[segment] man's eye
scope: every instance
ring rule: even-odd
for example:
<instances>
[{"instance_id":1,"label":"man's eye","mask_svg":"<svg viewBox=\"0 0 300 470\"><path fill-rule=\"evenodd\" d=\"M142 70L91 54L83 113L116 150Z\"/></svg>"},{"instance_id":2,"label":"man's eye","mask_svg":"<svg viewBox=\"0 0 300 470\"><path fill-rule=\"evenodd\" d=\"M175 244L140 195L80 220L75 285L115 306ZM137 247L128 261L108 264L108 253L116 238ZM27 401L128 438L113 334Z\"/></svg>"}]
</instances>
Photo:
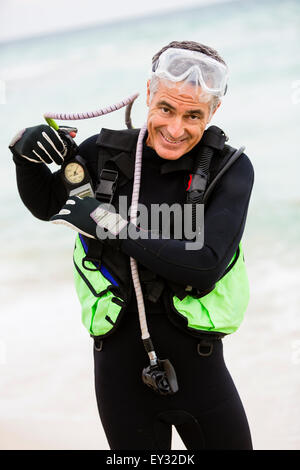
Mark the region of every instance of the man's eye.
<instances>
[{"instance_id":1,"label":"man's eye","mask_svg":"<svg viewBox=\"0 0 300 470\"><path fill-rule=\"evenodd\" d=\"M161 107L162 112L165 113L169 113L170 110L169 109L165 107Z\"/></svg>"},{"instance_id":2,"label":"man's eye","mask_svg":"<svg viewBox=\"0 0 300 470\"><path fill-rule=\"evenodd\" d=\"M191 115L189 116L191 120L198 120L199 118L199 116L197 115Z\"/></svg>"}]
</instances>

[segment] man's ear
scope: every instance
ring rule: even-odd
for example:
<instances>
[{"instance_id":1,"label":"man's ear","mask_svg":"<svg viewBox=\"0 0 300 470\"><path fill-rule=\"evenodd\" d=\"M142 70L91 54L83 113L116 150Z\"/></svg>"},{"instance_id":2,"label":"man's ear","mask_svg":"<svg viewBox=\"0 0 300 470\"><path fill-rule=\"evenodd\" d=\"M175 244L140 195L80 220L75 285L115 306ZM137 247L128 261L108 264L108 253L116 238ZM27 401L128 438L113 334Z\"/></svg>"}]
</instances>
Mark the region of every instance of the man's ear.
<instances>
[{"instance_id":1,"label":"man's ear","mask_svg":"<svg viewBox=\"0 0 300 470\"><path fill-rule=\"evenodd\" d=\"M150 78L147 82L147 95L146 102L147 106L149 106L150 100Z\"/></svg>"}]
</instances>

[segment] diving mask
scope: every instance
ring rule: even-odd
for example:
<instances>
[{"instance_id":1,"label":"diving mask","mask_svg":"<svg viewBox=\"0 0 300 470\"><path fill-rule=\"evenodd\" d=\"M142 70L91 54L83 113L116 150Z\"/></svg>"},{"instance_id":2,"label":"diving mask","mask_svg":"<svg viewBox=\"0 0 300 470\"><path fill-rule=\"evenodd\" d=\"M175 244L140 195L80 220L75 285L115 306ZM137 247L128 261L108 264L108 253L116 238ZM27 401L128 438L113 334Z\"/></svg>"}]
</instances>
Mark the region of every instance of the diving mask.
<instances>
[{"instance_id":1,"label":"diving mask","mask_svg":"<svg viewBox=\"0 0 300 470\"><path fill-rule=\"evenodd\" d=\"M221 97L225 95L227 87L228 73L228 69L226 65L203 53L196 51L174 48L169 48L161 54L156 62L154 62L152 69L152 75L165 80L175 83L182 82L183 85L192 85L200 88L202 93Z\"/></svg>"}]
</instances>

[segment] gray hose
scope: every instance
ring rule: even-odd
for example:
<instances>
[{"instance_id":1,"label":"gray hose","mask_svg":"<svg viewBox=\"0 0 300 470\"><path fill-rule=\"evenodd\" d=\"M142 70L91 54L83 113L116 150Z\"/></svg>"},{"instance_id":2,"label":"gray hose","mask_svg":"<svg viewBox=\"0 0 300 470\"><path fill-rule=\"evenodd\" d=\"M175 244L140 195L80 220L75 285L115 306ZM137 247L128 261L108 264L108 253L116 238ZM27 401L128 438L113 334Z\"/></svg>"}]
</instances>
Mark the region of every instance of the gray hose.
<instances>
[{"instance_id":1,"label":"gray hose","mask_svg":"<svg viewBox=\"0 0 300 470\"><path fill-rule=\"evenodd\" d=\"M130 222L136 225L138 206L141 176L142 162L143 139L147 130L147 123L145 123L141 129L138 138L136 153L134 177L132 197L130 217ZM130 260L131 270L134 287L136 295L142 339L145 345L151 343L150 335L148 329L145 310L143 295L139 278L137 263L135 259L131 257ZM147 351L152 365L156 364L157 358L154 350L150 347L151 351Z\"/></svg>"}]
</instances>

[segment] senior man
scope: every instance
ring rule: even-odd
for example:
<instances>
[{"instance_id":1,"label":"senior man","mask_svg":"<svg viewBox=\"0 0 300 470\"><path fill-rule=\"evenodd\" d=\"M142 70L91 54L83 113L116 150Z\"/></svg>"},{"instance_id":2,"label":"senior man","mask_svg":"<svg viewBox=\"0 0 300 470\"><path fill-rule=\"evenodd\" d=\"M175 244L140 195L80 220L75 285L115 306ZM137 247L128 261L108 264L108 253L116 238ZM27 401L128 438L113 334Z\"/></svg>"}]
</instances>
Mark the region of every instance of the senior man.
<instances>
[{"instance_id":1,"label":"senior man","mask_svg":"<svg viewBox=\"0 0 300 470\"><path fill-rule=\"evenodd\" d=\"M148 449L167 450L171 448L171 428L175 426L187 449L252 449L248 422L236 388L224 362L222 337L239 329L248 301L248 285L241 242L254 178L251 162L245 154L226 144L226 135L220 128L208 125L227 89L228 70L224 61L214 49L192 41L171 43L159 51L152 59L152 74L147 84L148 123L142 128L117 131L106 129L84 141L77 150L83 168L89 178L94 197L69 196L63 171L52 173L44 163L64 163L69 151L61 134L46 126L37 126L26 130L10 145L16 165L19 192L24 203L37 218L68 226L78 232L74 253L74 272L76 287L82 307L82 319L94 342L95 378L96 395L100 417L111 449ZM168 221L171 232L169 237L137 217L138 204L143 205L150 215L152 207L177 205L182 208L191 207L190 217L183 218L183 226L193 219L194 239L188 245L185 236L175 236L178 225L172 216ZM200 220L194 216L200 206L204 208L204 226L198 226ZM124 200L133 206L129 218L121 206ZM144 347L149 355L150 365L146 368ZM201 230L204 236L201 245L197 237Z\"/></svg>"}]
</instances>

